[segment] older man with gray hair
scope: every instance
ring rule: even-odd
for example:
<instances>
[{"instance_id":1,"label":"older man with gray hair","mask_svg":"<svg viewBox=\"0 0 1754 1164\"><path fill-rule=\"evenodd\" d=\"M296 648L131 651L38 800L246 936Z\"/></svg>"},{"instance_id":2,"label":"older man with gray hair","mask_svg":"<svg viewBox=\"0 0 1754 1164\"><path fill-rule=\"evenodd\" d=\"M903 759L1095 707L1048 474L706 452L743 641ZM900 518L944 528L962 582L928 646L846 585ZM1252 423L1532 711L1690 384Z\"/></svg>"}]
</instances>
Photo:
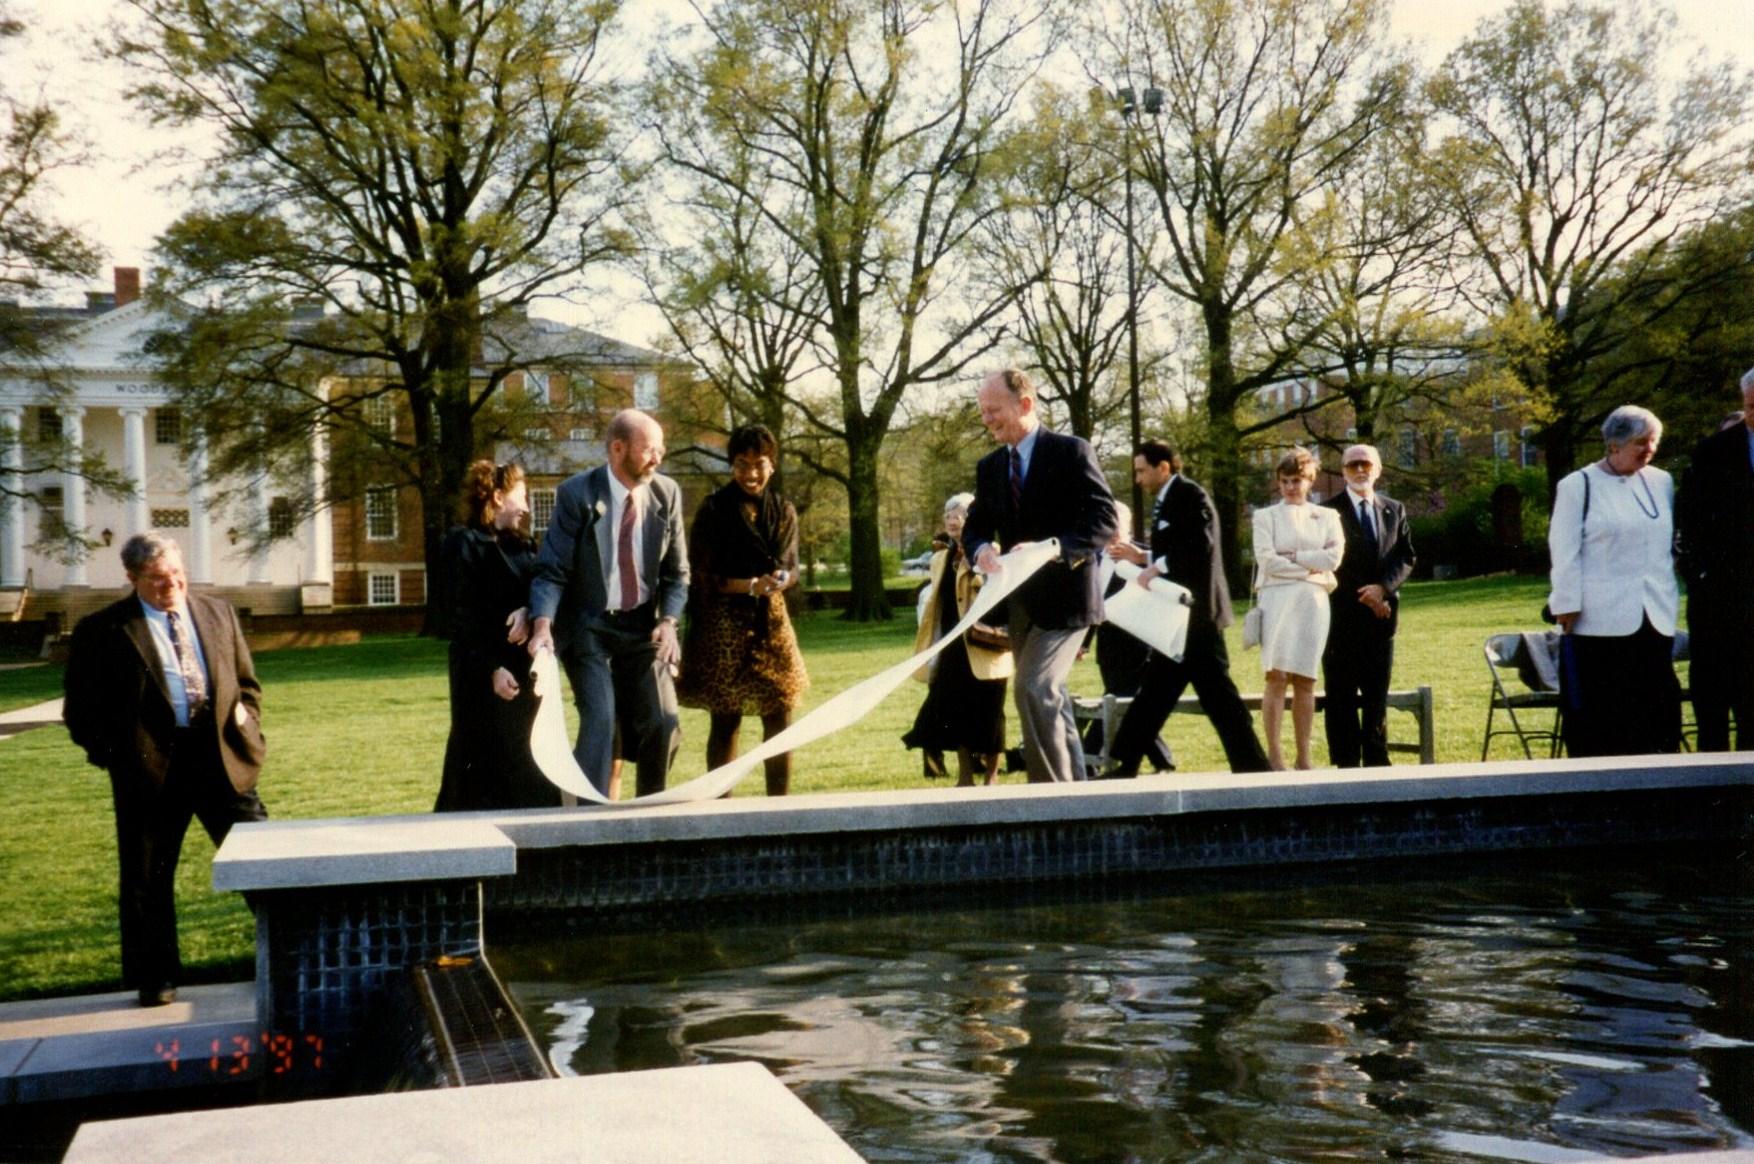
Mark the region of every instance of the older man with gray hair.
<instances>
[{"instance_id":1,"label":"older man with gray hair","mask_svg":"<svg viewBox=\"0 0 1754 1164\"><path fill-rule=\"evenodd\" d=\"M1699 751L1730 751L1730 715L1735 717L1737 750L1754 748L1754 368L1740 378L1743 410L1696 446L1677 503L1678 568L1688 587L1688 619L1691 635L1690 690L1695 709Z\"/></svg>"},{"instance_id":2,"label":"older man with gray hair","mask_svg":"<svg viewBox=\"0 0 1754 1164\"><path fill-rule=\"evenodd\" d=\"M1415 555L1403 506L1374 489L1382 468L1380 453L1372 444L1353 444L1341 456L1347 488L1324 504L1340 513L1345 553L1336 572L1337 586L1329 595L1331 622L1322 660L1326 693L1324 717L1331 764L1341 768L1389 765L1386 714L1398 613L1398 591L1414 569Z\"/></svg>"},{"instance_id":3,"label":"older man with gray hair","mask_svg":"<svg viewBox=\"0 0 1754 1164\"><path fill-rule=\"evenodd\" d=\"M267 813L255 790L265 753L260 714L261 690L236 612L223 598L189 591L179 546L164 534L149 531L127 539L120 556L133 592L76 624L65 676L64 723L91 763L110 774L118 838L122 975L144 1006L171 1003L181 974L174 899L175 871L190 818L197 817L217 846L234 823L266 819Z\"/></svg>"}]
</instances>

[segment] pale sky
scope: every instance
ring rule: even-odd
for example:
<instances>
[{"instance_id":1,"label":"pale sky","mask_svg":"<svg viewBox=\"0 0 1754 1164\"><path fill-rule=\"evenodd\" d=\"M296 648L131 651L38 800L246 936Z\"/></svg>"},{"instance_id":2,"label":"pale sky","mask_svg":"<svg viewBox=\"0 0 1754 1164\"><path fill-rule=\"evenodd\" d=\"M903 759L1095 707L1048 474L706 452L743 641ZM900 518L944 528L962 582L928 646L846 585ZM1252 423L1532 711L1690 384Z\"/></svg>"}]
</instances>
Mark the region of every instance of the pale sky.
<instances>
[{"instance_id":1,"label":"pale sky","mask_svg":"<svg viewBox=\"0 0 1754 1164\"><path fill-rule=\"evenodd\" d=\"M150 155L170 140L165 131L152 129L132 113L120 94L125 82L116 63L99 61L92 44L112 14L126 7L118 0L10 0L13 10L29 27L23 42L6 49L5 87L13 96L26 96L39 88L92 143L92 161L81 169L62 172L55 181L59 217L80 228L105 250L107 266L149 267L153 238L174 220L181 207L180 195L164 186L176 174L151 167ZM1428 64L1436 62L1484 17L1502 10L1506 0L1398 0L1392 19L1393 33L1413 41ZM1672 0L1686 50L1703 49L1713 56L1730 55L1754 69L1754 4L1746 0ZM619 309L608 318L569 317L567 321L594 327L634 343L648 343L657 324L655 314ZM647 23L658 8L674 10L676 0L627 0L624 18ZM78 302L80 289L70 289L67 299ZM563 309L542 313L568 315Z\"/></svg>"}]
</instances>

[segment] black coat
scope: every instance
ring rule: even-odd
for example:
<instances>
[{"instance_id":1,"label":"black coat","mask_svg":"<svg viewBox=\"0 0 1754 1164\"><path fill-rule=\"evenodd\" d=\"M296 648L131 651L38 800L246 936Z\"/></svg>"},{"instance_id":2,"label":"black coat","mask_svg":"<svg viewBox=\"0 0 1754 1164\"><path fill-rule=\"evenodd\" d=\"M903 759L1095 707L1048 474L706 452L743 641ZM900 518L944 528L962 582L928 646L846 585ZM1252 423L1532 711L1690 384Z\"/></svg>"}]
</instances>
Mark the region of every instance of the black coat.
<instances>
[{"instance_id":1,"label":"black coat","mask_svg":"<svg viewBox=\"0 0 1754 1164\"><path fill-rule=\"evenodd\" d=\"M1178 473L1172 479L1151 531L1151 561L1163 561L1165 578L1188 589L1191 595L1190 633L1203 623L1221 630L1233 622L1233 611L1220 548L1220 524L1215 506L1205 489Z\"/></svg>"},{"instance_id":2,"label":"black coat","mask_svg":"<svg viewBox=\"0 0 1754 1164\"><path fill-rule=\"evenodd\" d=\"M451 810L559 806L559 791L542 776L530 755L529 738L537 703L530 690L530 659L524 646L506 642L508 616L526 606L536 555L529 543L474 527L455 528L447 538L444 555L451 606L450 682L452 707L451 728L437 810ZM519 684L520 694L510 702L499 698L492 689L492 673L503 666Z\"/></svg>"},{"instance_id":3,"label":"black coat","mask_svg":"<svg viewBox=\"0 0 1754 1164\"><path fill-rule=\"evenodd\" d=\"M977 465L975 499L970 507L961 538L972 562L982 545L995 542L1003 549L1051 538L1060 539L1060 553L1007 600L1021 605L1034 625L1046 629L1068 629L1093 625L1103 619L1099 556L1119 526L1114 498L1087 441L1040 428L1037 434L1018 512L1010 502L1009 447L1002 447L982 458Z\"/></svg>"},{"instance_id":4,"label":"black coat","mask_svg":"<svg viewBox=\"0 0 1754 1164\"><path fill-rule=\"evenodd\" d=\"M1328 642L1337 645L1349 641L1353 633L1366 632L1391 637L1398 627L1398 591L1414 569L1416 558L1404 509L1401 503L1374 493L1373 514L1378 533L1374 548L1365 536L1349 490L1344 490L1323 504L1339 513L1345 540L1342 560L1336 571L1337 587L1329 596L1333 623ZM1382 585L1391 611L1389 619L1380 619L1357 599L1358 588L1371 584Z\"/></svg>"},{"instance_id":5,"label":"black coat","mask_svg":"<svg viewBox=\"0 0 1754 1164\"><path fill-rule=\"evenodd\" d=\"M1714 624L1746 634L1754 627L1754 467L1750 466L1747 426L1739 425L1712 435L1698 444L1682 483L1676 510L1678 569L1689 588L1690 616L1695 617L1700 606L1710 606Z\"/></svg>"}]
</instances>

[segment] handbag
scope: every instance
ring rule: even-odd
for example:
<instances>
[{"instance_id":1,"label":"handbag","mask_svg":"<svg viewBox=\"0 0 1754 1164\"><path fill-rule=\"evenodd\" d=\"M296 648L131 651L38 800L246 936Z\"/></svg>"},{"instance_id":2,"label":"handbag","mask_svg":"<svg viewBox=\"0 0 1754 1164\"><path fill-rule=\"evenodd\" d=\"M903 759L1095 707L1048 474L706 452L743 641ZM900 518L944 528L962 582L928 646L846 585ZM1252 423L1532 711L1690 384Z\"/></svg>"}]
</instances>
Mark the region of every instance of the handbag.
<instances>
[{"instance_id":1,"label":"handbag","mask_svg":"<svg viewBox=\"0 0 1754 1164\"><path fill-rule=\"evenodd\" d=\"M1246 614L1242 625L1241 640L1244 649L1252 649L1261 646L1264 627L1264 612L1260 602L1260 564L1256 562L1251 588L1252 605Z\"/></svg>"}]
</instances>

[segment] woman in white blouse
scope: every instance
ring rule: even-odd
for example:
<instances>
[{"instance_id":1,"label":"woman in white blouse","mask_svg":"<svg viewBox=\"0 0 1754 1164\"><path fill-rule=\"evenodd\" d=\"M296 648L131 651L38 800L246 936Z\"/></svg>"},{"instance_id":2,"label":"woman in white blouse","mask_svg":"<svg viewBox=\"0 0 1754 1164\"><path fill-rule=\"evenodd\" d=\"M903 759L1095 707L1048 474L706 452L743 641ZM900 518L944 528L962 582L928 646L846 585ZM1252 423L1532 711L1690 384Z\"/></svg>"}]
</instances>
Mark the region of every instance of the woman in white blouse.
<instances>
[{"instance_id":1,"label":"woman in white blouse","mask_svg":"<svg viewBox=\"0 0 1754 1164\"><path fill-rule=\"evenodd\" d=\"M1670 474L1650 465L1662 435L1661 421L1647 409L1630 405L1617 408L1602 425L1606 456L1560 481L1550 522L1551 586L1549 609L1568 639L1562 652L1561 680L1566 748L1571 756L1677 752L1681 732L1679 688L1671 659L1679 605L1678 586L1673 566L1674 486Z\"/></svg>"},{"instance_id":2,"label":"woman in white blouse","mask_svg":"<svg viewBox=\"0 0 1754 1164\"><path fill-rule=\"evenodd\" d=\"M1262 714L1269 764L1275 771L1285 769L1280 742L1286 687L1290 685L1297 769L1311 769L1310 745L1314 716L1314 688L1329 628L1328 594L1336 587L1335 571L1342 558L1344 538L1339 512L1308 501L1318 465L1313 454L1296 447L1280 460L1276 471L1281 503L1256 510L1253 516L1253 543L1263 621L1261 647L1265 678Z\"/></svg>"}]
</instances>

